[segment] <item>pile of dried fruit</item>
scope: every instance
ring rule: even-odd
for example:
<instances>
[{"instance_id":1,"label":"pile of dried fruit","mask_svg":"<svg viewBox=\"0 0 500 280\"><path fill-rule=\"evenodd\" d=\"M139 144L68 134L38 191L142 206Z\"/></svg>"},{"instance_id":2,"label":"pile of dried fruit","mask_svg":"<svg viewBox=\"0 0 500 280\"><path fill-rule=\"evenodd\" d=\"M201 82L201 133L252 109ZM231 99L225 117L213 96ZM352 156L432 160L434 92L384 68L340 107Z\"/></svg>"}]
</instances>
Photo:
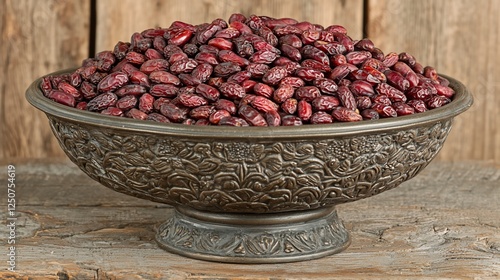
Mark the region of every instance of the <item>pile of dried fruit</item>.
<instances>
[{"instance_id":1,"label":"pile of dried fruit","mask_svg":"<svg viewBox=\"0 0 500 280\"><path fill-rule=\"evenodd\" d=\"M199 125L270 126L332 123L336 121L356 121L414 114L445 105L450 102L454 93L446 79L438 75L434 67L424 67L409 53L384 53L368 39L354 40L349 37L345 28L338 25L325 27L288 18L277 19L263 16L233 14L227 22L219 18L210 23L194 25L176 21L168 28L149 29L132 35L130 42L118 42L113 51L102 51L93 58L84 60L81 67L69 74L44 77L41 87L46 97L68 106L114 116L123 116L138 119Z\"/></svg>"}]
</instances>

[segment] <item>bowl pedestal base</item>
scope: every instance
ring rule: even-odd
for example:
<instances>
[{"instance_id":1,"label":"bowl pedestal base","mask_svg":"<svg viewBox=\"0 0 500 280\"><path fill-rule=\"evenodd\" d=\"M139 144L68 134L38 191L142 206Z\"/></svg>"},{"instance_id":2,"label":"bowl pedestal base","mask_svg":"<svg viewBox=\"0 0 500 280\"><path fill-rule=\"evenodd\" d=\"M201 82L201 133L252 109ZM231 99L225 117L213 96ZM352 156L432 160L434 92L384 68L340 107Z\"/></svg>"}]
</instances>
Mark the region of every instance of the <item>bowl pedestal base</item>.
<instances>
[{"instance_id":1,"label":"bowl pedestal base","mask_svg":"<svg viewBox=\"0 0 500 280\"><path fill-rule=\"evenodd\" d=\"M338 217L334 207L306 211L265 214L232 214L205 212L178 206L165 223L158 228L156 240L161 247L168 251L184 256L197 259L220 262L235 263L278 263L311 260L337 253L346 249L350 243L349 235L342 222Z\"/></svg>"}]
</instances>

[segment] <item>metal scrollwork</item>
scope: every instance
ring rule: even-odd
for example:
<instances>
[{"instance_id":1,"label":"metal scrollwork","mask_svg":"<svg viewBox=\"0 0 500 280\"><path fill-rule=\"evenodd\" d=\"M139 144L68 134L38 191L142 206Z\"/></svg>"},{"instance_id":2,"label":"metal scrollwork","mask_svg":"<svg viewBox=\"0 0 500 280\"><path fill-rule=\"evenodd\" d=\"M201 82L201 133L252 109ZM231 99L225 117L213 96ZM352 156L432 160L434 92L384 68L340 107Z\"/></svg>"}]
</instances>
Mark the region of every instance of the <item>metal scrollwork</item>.
<instances>
[{"instance_id":1,"label":"metal scrollwork","mask_svg":"<svg viewBox=\"0 0 500 280\"><path fill-rule=\"evenodd\" d=\"M440 149L451 127L451 120L401 131L368 134L360 136L317 140L251 141L214 140L210 139L196 140L150 134L136 134L121 130L97 128L89 125L60 121L56 118L49 117L52 129L71 160L92 178L119 192L154 201L174 205L182 205L196 209L217 212L250 213L267 213L313 209L368 197L395 187L414 176L427 165Z\"/></svg>"}]
</instances>

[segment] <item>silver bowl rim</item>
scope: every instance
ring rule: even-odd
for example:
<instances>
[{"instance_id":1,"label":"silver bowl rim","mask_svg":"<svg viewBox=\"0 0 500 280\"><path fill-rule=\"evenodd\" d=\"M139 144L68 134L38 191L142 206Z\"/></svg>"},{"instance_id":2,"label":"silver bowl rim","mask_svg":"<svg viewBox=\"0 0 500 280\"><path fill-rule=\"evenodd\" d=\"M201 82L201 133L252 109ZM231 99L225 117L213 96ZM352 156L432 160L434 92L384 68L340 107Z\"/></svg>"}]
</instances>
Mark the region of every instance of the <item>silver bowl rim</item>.
<instances>
[{"instance_id":1,"label":"silver bowl rim","mask_svg":"<svg viewBox=\"0 0 500 280\"><path fill-rule=\"evenodd\" d=\"M469 90L459 81L446 75L439 74L450 81L450 86L456 91L451 103L442 107L411 115L392 118L383 118L376 120L365 120L357 122L336 122L331 124L271 127L242 127L220 126L197 126L169 123L162 123L104 115L93 112L81 110L57 103L44 96L40 87L41 81L45 76L69 73L75 69L71 68L51 73L37 79L33 82L26 91L25 97L30 104L46 114L77 123L81 123L109 129L132 131L142 133L149 133L191 138L224 139L292 139L327 138L393 131L408 129L452 118L462 113L473 105L473 97Z\"/></svg>"}]
</instances>

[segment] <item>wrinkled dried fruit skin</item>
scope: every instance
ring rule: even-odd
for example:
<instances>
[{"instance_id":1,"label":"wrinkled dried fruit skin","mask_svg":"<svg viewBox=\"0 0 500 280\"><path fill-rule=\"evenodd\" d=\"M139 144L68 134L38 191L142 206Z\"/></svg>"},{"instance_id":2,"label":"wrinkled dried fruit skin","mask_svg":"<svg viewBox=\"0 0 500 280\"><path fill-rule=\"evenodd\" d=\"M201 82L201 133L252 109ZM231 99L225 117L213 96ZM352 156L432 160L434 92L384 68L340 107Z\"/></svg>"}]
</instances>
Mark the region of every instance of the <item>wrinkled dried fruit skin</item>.
<instances>
[{"instance_id":1,"label":"wrinkled dried fruit skin","mask_svg":"<svg viewBox=\"0 0 500 280\"><path fill-rule=\"evenodd\" d=\"M310 118L310 123L313 124L326 124L333 123L334 121L334 119L332 115L322 111L318 111L318 112L313 113L311 117Z\"/></svg>"},{"instance_id":2,"label":"wrinkled dried fruit skin","mask_svg":"<svg viewBox=\"0 0 500 280\"><path fill-rule=\"evenodd\" d=\"M284 112L289 115L293 115L296 112L298 104L298 100L294 98L289 98L283 102L280 106L283 112Z\"/></svg>"},{"instance_id":3,"label":"wrinkled dried fruit skin","mask_svg":"<svg viewBox=\"0 0 500 280\"><path fill-rule=\"evenodd\" d=\"M362 115L363 119L368 120L376 120L380 118L378 112L373 109L367 108L369 109L366 109L362 110L360 114Z\"/></svg>"},{"instance_id":4,"label":"wrinkled dried fruit skin","mask_svg":"<svg viewBox=\"0 0 500 280\"><path fill-rule=\"evenodd\" d=\"M297 109L297 114L299 118L303 121L308 121L311 117L313 112L312 111L312 105L308 102L305 100L301 100L298 102Z\"/></svg>"},{"instance_id":5,"label":"wrinkled dried fruit skin","mask_svg":"<svg viewBox=\"0 0 500 280\"><path fill-rule=\"evenodd\" d=\"M342 106L346 108L354 111L357 107L356 100L353 94L349 89L347 86L339 86L337 91L338 97Z\"/></svg>"},{"instance_id":6,"label":"wrinkled dried fruit skin","mask_svg":"<svg viewBox=\"0 0 500 280\"><path fill-rule=\"evenodd\" d=\"M126 74L122 72L115 72L106 76L98 83L97 87L98 91L103 92L111 91L116 89L122 86L127 83L129 79L127 75L128 74Z\"/></svg>"},{"instance_id":7,"label":"wrinkled dried fruit skin","mask_svg":"<svg viewBox=\"0 0 500 280\"><path fill-rule=\"evenodd\" d=\"M130 118L142 120L146 120L148 117L148 115L142 111L135 108L133 108L131 109L125 113L126 116Z\"/></svg>"},{"instance_id":8,"label":"wrinkled dried fruit skin","mask_svg":"<svg viewBox=\"0 0 500 280\"><path fill-rule=\"evenodd\" d=\"M244 126L249 126L249 125L244 119L236 117L234 117L230 116L232 117L227 117L220 120L218 124L218 125L229 126L235 126L239 127Z\"/></svg>"},{"instance_id":9,"label":"wrinkled dried fruit skin","mask_svg":"<svg viewBox=\"0 0 500 280\"><path fill-rule=\"evenodd\" d=\"M164 71L153 71L149 76L149 78L152 82L161 84L165 84L180 85L180 79L176 76L171 73Z\"/></svg>"},{"instance_id":10,"label":"wrinkled dried fruit skin","mask_svg":"<svg viewBox=\"0 0 500 280\"><path fill-rule=\"evenodd\" d=\"M186 58L175 62L170 66L170 71L177 74L182 73L190 73L198 64L199 63L195 60L190 58Z\"/></svg>"},{"instance_id":11,"label":"wrinkled dried fruit skin","mask_svg":"<svg viewBox=\"0 0 500 280\"><path fill-rule=\"evenodd\" d=\"M211 105L205 105L197 107L196 107L191 110L190 109L189 116L192 118L197 120L202 119L208 119L212 113L213 114L216 111L215 107Z\"/></svg>"},{"instance_id":12,"label":"wrinkled dried fruit skin","mask_svg":"<svg viewBox=\"0 0 500 280\"><path fill-rule=\"evenodd\" d=\"M179 123L185 120L186 118L186 112L181 109L175 105L171 103L164 103L163 105L162 103L160 110L161 114L168 118L171 122L174 122Z\"/></svg>"},{"instance_id":13,"label":"wrinkled dried fruit skin","mask_svg":"<svg viewBox=\"0 0 500 280\"><path fill-rule=\"evenodd\" d=\"M403 92L387 84L379 84L376 86L376 90L378 94L387 96L392 102L404 102L408 99L407 98Z\"/></svg>"},{"instance_id":14,"label":"wrinkled dried fruit skin","mask_svg":"<svg viewBox=\"0 0 500 280\"><path fill-rule=\"evenodd\" d=\"M283 78L287 76L287 72L285 67L280 66L276 66L276 67L271 68L263 75L262 80L265 83L273 86L278 84Z\"/></svg>"},{"instance_id":15,"label":"wrinkled dried fruit skin","mask_svg":"<svg viewBox=\"0 0 500 280\"><path fill-rule=\"evenodd\" d=\"M280 85L284 85L286 84L291 86L294 88L298 88L304 86L305 86L305 81L298 77L289 77L291 76L283 78L280 82ZM316 86L320 89L320 85L314 84ZM320 80L318 79L319 80L314 80L316 81ZM336 89L335 90L336 92Z\"/></svg>"},{"instance_id":16,"label":"wrinkled dried fruit skin","mask_svg":"<svg viewBox=\"0 0 500 280\"><path fill-rule=\"evenodd\" d=\"M428 110L427 106L423 100L414 99L407 102L407 104L414 108L415 112L418 113L424 112Z\"/></svg>"},{"instance_id":17,"label":"wrinkled dried fruit skin","mask_svg":"<svg viewBox=\"0 0 500 280\"><path fill-rule=\"evenodd\" d=\"M317 87L313 86L302 86L304 87L297 88L295 91L295 97L299 100L304 100L308 102L312 101L316 98L322 95L320 91Z\"/></svg>"},{"instance_id":18,"label":"wrinkled dried fruit skin","mask_svg":"<svg viewBox=\"0 0 500 280\"><path fill-rule=\"evenodd\" d=\"M122 110L118 108L114 107L108 107L100 112L101 114L113 116L122 117L124 114Z\"/></svg>"},{"instance_id":19,"label":"wrinkled dried fruit skin","mask_svg":"<svg viewBox=\"0 0 500 280\"><path fill-rule=\"evenodd\" d=\"M372 109L376 111L379 115L381 117L397 117L397 113L396 111L391 105L387 105L379 103L375 103L372 107Z\"/></svg>"},{"instance_id":20,"label":"wrinkled dried fruit skin","mask_svg":"<svg viewBox=\"0 0 500 280\"><path fill-rule=\"evenodd\" d=\"M147 120L158 122L165 123L170 123L170 120L166 117L158 113L152 113L148 115Z\"/></svg>"},{"instance_id":21,"label":"wrinkled dried fruit skin","mask_svg":"<svg viewBox=\"0 0 500 280\"><path fill-rule=\"evenodd\" d=\"M332 115L334 119L339 121L344 122L360 121L363 119L361 115L357 113L353 110L343 107L337 107L337 108L333 110Z\"/></svg>"},{"instance_id":22,"label":"wrinkled dried fruit skin","mask_svg":"<svg viewBox=\"0 0 500 280\"><path fill-rule=\"evenodd\" d=\"M316 79L324 78L324 74L320 71L312 68L307 67L303 67L301 68L300 68L295 71L295 75L300 78L306 81L310 82Z\"/></svg>"},{"instance_id":23,"label":"wrinkled dried fruit skin","mask_svg":"<svg viewBox=\"0 0 500 280\"><path fill-rule=\"evenodd\" d=\"M222 77L226 77L226 78L235 73L241 72L241 68L237 63L233 62L222 62L224 63L217 64L214 68L214 72L215 76Z\"/></svg>"},{"instance_id":24,"label":"wrinkled dried fruit skin","mask_svg":"<svg viewBox=\"0 0 500 280\"><path fill-rule=\"evenodd\" d=\"M72 107L75 107L76 102L74 97L72 96L71 95L59 90L52 90L48 95L47 97L61 104Z\"/></svg>"},{"instance_id":25,"label":"wrinkled dried fruit skin","mask_svg":"<svg viewBox=\"0 0 500 280\"><path fill-rule=\"evenodd\" d=\"M257 95L267 97L265 98L270 98L274 91L274 88L266 84L262 83L256 83L253 88L253 92Z\"/></svg>"},{"instance_id":26,"label":"wrinkled dried fruit skin","mask_svg":"<svg viewBox=\"0 0 500 280\"><path fill-rule=\"evenodd\" d=\"M272 111L265 114L265 118L268 125L269 126L280 126L281 124L281 118L280 114L276 111Z\"/></svg>"},{"instance_id":27,"label":"wrinkled dried fruit skin","mask_svg":"<svg viewBox=\"0 0 500 280\"><path fill-rule=\"evenodd\" d=\"M245 97L245 89L240 85L235 83L227 82L220 85L219 90L221 94L230 99L239 99L243 98L244 95Z\"/></svg>"},{"instance_id":28,"label":"wrinkled dried fruit skin","mask_svg":"<svg viewBox=\"0 0 500 280\"><path fill-rule=\"evenodd\" d=\"M285 84L280 86L279 86L273 93L272 97L275 102L280 103L281 103L290 98L294 95L295 91L295 89L290 85Z\"/></svg>"},{"instance_id":29,"label":"wrinkled dried fruit skin","mask_svg":"<svg viewBox=\"0 0 500 280\"><path fill-rule=\"evenodd\" d=\"M111 92L107 92L97 96L87 103L87 110L92 111L100 111L104 109L115 105L118 99L117 94Z\"/></svg>"},{"instance_id":30,"label":"wrinkled dried fruit skin","mask_svg":"<svg viewBox=\"0 0 500 280\"><path fill-rule=\"evenodd\" d=\"M149 74L155 71L164 71L168 69L170 65L169 64L167 60L163 59L151 59L153 60L148 60L142 64L139 70L145 74Z\"/></svg>"},{"instance_id":31,"label":"wrinkled dried fruit skin","mask_svg":"<svg viewBox=\"0 0 500 280\"><path fill-rule=\"evenodd\" d=\"M433 96L428 99L426 103L427 104L427 108L432 109L436 108L441 107L451 102L451 100L445 96L437 95L438 96Z\"/></svg>"},{"instance_id":32,"label":"wrinkled dried fruit skin","mask_svg":"<svg viewBox=\"0 0 500 280\"><path fill-rule=\"evenodd\" d=\"M150 94L156 97L176 97L179 90L178 88L171 84L157 84L152 86L150 90Z\"/></svg>"},{"instance_id":33,"label":"wrinkled dried fruit skin","mask_svg":"<svg viewBox=\"0 0 500 280\"><path fill-rule=\"evenodd\" d=\"M303 125L303 124L302 120L298 117L293 115L287 115L282 117L282 125L285 126L298 126Z\"/></svg>"},{"instance_id":34,"label":"wrinkled dried fruit skin","mask_svg":"<svg viewBox=\"0 0 500 280\"><path fill-rule=\"evenodd\" d=\"M235 115L237 112L237 108L234 102L231 101L226 99L219 99L214 103L215 109L220 110L224 110L228 111L231 115Z\"/></svg>"},{"instance_id":35,"label":"wrinkled dried fruit skin","mask_svg":"<svg viewBox=\"0 0 500 280\"><path fill-rule=\"evenodd\" d=\"M243 119L250 124L254 126L268 126L266 121L264 117L255 109L254 109L248 105L242 105L238 111L238 115Z\"/></svg>"},{"instance_id":36,"label":"wrinkled dried fruit skin","mask_svg":"<svg viewBox=\"0 0 500 280\"><path fill-rule=\"evenodd\" d=\"M332 80L327 78L318 78L320 79L316 79L313 81L313 85L319 89L322 94L332 95L336 93L338 89L338 85Z\"/></svg>"},{"instance_id":37,"label":"wrinkled dried fruit skin","mask_svg":"<svg viewBox=\"0 0 500 280\"><path fill-rule=\"evenodd\" d=\"M318 97L313 100L312 101L312 106L315 111L324 111L328 112L332 110L340 105L340 102L338 98L333 96L328 96L324 95Z\"/></svg>"},{"instance_id":38,"label":"wrinkled dried fruit skin","mask_svg":"<svg viewBox=\"0 0 500 280\"><path fill-rule=\"evenodd\" d=\"M372 84L366 81L358 80L356 80L349 85L349 88L354 95L359 96L373 96L375 93Z\"/></svg>"},{"instance_id":39,"label":"wrinkled dried fruit skin","mask_svg":"<svg viewBox=\"0 0 500 280\"><path fill-rule=\"evenodd\" d=\"M179 93L177 97L178 102L184 106L190 108L194 108L208 104L207 100L201 96L195 94L189 93Z\"/></svg>"},{"instance_id":40,"label":"wrinkled dried fruit skin","mask_svg":"<svg viewBox=\"0 0 500 280\"><path fill-rule=\"evenodd\" d=\"M403 102L397 102L392 105L392 106L395 110L398 116L410 115L415 113L415 112L414 108L407 104Z\"/></svg>"},{"instance_id":41,"label":"wrinkled dried fruit skin","mask_svg":"<svg viewBox=\"0 0 500 280\"><path fill-rule=\"evenodd\" d=\"M127 95L117 100L115 107L120 109L124 111L130 110L136 106L138 101L137 97L133 95Z\"/></svg>"},{"instance_id":42,"label":"wrinkled dried fruit skin","mask_svg":"<svg viewBox=\"0 0 500 280\"><path fill-rule=\"evenodd\" d=\"M256 96L251 102L250 104L256 109L262 112L268 113L270 112L277 111L279 107L278 105L269 99L265 97L261 96Z\"/></svg>"},{"instance_id":43,"label":"wrinkled dried fruit skin","mask_svg":"<svg viewBox=\"0 0 500 280\"><path fill-rule=\"evenodd\" d=\"M43 77L40 86L44 96L65 105L110 116L123 117L166 123L173 122L188 125L269 126L284 126L308 124L324 124L340 121L356 121L409 115L444 106L453 100L455 93L447 79L439 75L434 67L421 65L410 53L383 52L368 38L353 40L342 25L323 26L305 21L299 22L294 19L252 15L232 14L227 22L219 18L211 22L194 25L176 20L167 28L152 28L132 34L129 42L118 42L112 50L101 51L91 58L84 59L80 67L71 73Z\"/></svg>"}]
</instances>

